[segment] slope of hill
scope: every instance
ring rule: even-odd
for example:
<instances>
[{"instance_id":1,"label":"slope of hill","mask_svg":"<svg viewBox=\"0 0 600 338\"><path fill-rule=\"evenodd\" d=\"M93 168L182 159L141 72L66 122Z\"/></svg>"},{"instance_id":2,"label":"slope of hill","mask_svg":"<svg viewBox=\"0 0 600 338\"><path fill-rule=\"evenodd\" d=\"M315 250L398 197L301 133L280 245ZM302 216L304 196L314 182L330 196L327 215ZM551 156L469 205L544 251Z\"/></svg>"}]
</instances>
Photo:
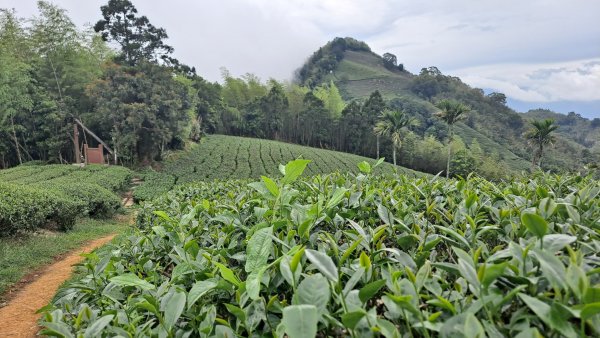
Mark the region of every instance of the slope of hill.
<instances>
[{"instance_id":1,"label":"slope of hill","mask_svg":"<svg viewBox=\"0 0 600 338\"><path fill-rule=\"evenodd\" d=\"M298 158L309 159L313 161L307 167L306 174L311 175L336 172L358 172L357 164L363 161L373 162L373 159L351 154L268 140L220 135L212 135L204 138L199 144L195 144L188 150L175 153L163 162L159 171L148 171L144 174L145 178L145 183L134 191L135 200L149 200L171 189L174 185L184 183L196 181L207 181L217 179L256 179L263 175L271 177L279 177L278 166ZM385 162L376 169L375 173L393 173L393 165ZM409 169L398 167L399 172L409 175L417 176L422 174Z\"/></svg>"},{"instance_id":2,"label":"slope of hill","mask_svg":"<svg viewBox=\"0 0 600 338\"><path fill-rule=\"evenodd\" d=\"M532 150L522 136L529 127L528 121L532 118L555 118L560 127L555 145L545 152L544 170L579 170L585 163L597 161L600 153L598 143L600 127L592 128L592 122L580 117L575 122L567 116L546 111L521 114L516 112L505 105L505 97L501 94L484 95L483 90L469 86L456 77L444 75L435 67L424 68L418 75L413 74L371 51L366 44L350 39L351 43L345 44L337 37L313 55L301 69L311 69L310 74L318 74L319 76L299 76L298 80L306 85L313 86L322 82L334 81L346 101L364 100L375 90L379 91L392 107L405 110L418 119L421 124L414 131L419 135L433 135L441 141L445 138L445 125L432 115L436 110L434 104L437 100L449 98L461 101L469 105L473 110L469 115L468 119L458 124L457 133L467 144L476 140L486 154L493 154L514 171L521 171L530 167ZM325 64L329 67L318 72L319 60L336 60ZM578 129L585 125L585 133ZM594 121L596 125L600 125L600 121Z\"/></svg>"},{"instance_id":3,"label":"slope of hill","mask_svg":"<svg viewBox=\"0 0 600 338\"><path fill-rule=\"evenodd\" d=\"M554 119L559 127L556 132L566 139L585 146L589 148L600 148L600 118L596 118L592 120L585 118L580 115L573 112L566 115L557 113L546 109L537 109L535 110L530 110L524 114L527 118L536 119Z\"/></svg>"}]
</instances>

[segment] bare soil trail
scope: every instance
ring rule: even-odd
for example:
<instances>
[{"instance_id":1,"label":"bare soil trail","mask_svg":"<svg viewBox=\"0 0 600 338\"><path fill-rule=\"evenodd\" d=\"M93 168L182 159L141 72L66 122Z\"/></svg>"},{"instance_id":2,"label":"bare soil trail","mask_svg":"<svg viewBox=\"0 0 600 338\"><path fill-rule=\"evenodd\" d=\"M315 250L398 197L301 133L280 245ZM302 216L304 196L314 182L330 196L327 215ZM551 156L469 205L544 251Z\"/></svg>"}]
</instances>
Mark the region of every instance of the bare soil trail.
<instances>
[{"instance_id":1,"label":"bare soil trail","mask_svg":"<svg viewBox=\"0 0 600 338\"><path fill-rule=\"evenodd\" d=\"M0 337L35 337L39 329L37 322L41 316L35 312L49 303L52 299L63 282L69 279L73 271L73 265L78 263L85 259L80 255L83 253L88 253L101 246L111 241L116 235L112 234L89 242L88 244L66 255L61 257L59 261L45 267L38 272L38 277L33 281L26 285L12 296L7 306L0 308Z\"/></svg>"},{"instance_id":2,"label":"bare soil trail","mask_svg":"<svg viewBox=\"0 0 600 338\"><path fill-rule=\"evenodd\" d=\"M38 322L41 315L35 312L50 302L62 284L71 277L74 265L83 261L82 253L88 253L110 242L117 234L111 234L106 236L89 241L84 246L63 255L58 256L55 262L31 273L22 279L14 290L14 294L10 294L8 304L0 309L0 338L11 337L27 338L36 336L40 329ZM123 197L123 204L125 208L129 208L134 204L131 189ZM135 218L135 212L129 213L123 221L124 224L132 225ZM140 184L139 180L133 180L133 188Z\"/></svg>"}]
</instances>

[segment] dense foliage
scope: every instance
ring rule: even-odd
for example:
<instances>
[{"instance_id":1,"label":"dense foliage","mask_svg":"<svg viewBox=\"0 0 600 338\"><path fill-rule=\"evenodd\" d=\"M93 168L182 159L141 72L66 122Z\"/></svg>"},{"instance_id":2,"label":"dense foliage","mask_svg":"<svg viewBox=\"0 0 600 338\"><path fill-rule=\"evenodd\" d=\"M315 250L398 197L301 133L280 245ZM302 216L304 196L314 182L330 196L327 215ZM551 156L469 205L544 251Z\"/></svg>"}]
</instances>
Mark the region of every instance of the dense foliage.
<instances>
[{"instance_id":1,"label":"dense foliage","mask_svg":"<svg viewBox=\"0 0 600 338\"><path fill-rule=\"evenodd\" d=\"M49 228L69 229L74 225L76 218L81 216L104 217L113 215L120 207L121 201L117 193L128 186L131 176L130 170L122 167L87 166L82 168L65 165L22 165L17 167L0 171L0 236L12 236L24 232L37 230L41 228Z\"/></svg>"},{"instance_id":2,"label":"dense foliage","mask_svg":"<svg viewBox=\"0 0 600 338\"><path fill-rule=\"evenodd\" d=\"M316 163L307 169L307 174L312 175L336 172L359 172L354 164L367 159L359 156L326 150L300 146L292 144L265 140L218 135L213 135L203 139L201 143L193 146L189 151L175 153L164 161L159 171L147 171L143 174L145 183L134 190L134 197L137 201L150 200L167 192L175 185L197 181L209 181L217 179L257 179L263 175L272 175L276 174L278 164L287 162L297 158L312 159ZM393 167L386 163L377 168L377 173L393 173ZM400 172L413 176L422 174L408 169L398 167Z\"/></svg>"},{"instance_id":3,"label":"dense foliage","mask_svg":"<svg viewBox=\"0 0 600 338\"><path fill-rule=\"evenodd\" d=\"M319 85L323 82L323 78L335 69L340 61L344 58L344 52L348 50L355 51L362 51L371 52L370 47L365 43L349 37L343 38L337 37L315 52L296 73L297 81L312 88Z\"/></svg>"},{"instance_id":4,"label":"dense foliage","mask_svg":"<svg viewBox=\"0 0 600 338\"><path fill-rule=\"evenodd\" d=\"M102 10L103 18L95 27L102 35L86 30L79 30L62 9L46 1L38 1L39 15L30 20L20 19L14 11L0 8L0 169L33 160L55 163L74 162L73 122L77 118L115 150L121 163L129 164L158 158L167 149L180 147L182 141L189 138L196 115L195 105L202 99L197 90L204 85L204 80L194 74L194 70L184 65L169 55L173 49L162 42L167 36L165 30L152 25L146 17L137 15L137 10L129 0L111 0ZM81 142L95 147L97 142L86 133L81 132ZM119 51L112 50L103 39L122 44Z\"/></svg>"},{"instance_id":5,"label":"dense foliage","mask_svg":"<svg viewBox=\"0 0 600 338\"><path fill-rule=\"evenodd\" d=\"M597 229L600 216L600 183L585 177L546 175L494 184L479 178L448 181L435 176L412 179L402 176L388 178L369 175L371 164L360 163L361 174L334 174L299 179L308 161L296 160L280 167L282 174L250 183L241 180L196 183L179 188L143 208L138 217L138 230L108 250L89 256L84 266L87 276L62 288L45 314L43 333L52 336L161 336L165 337L268 336L299 338L319 336L452 337L479 337L596 336L600 334L599 241Z\"/></svg>"}]
</instances>

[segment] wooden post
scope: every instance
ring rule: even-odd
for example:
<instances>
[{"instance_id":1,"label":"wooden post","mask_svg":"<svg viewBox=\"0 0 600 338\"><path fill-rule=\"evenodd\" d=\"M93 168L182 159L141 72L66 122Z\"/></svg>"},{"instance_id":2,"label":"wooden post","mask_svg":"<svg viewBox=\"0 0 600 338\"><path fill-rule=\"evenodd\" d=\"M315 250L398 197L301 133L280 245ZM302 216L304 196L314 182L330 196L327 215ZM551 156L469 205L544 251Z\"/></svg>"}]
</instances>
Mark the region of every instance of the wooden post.
<instances>
[{"instance_id":1,"label":"wooden post","mask_svg":"<svg viewBox=\"0 0 600 338\"><path fill-rule=\"evenodd\" d=\"M84 147L85 161L86 166L88 163L88 144L84 144Z\"/></svg>"},{"instance_id":2,"label":"wooden post","mask_svg":"<svg viewBox=\"0 0 600 338\"><path fill-rule=\"evenodd\" d=\"M74 125L74 140L75 156L75 160L76 164L80 164L81 162L81 157L79 148L78 129L76 122Z\"/></svg>"},{"instance_id":3,"label":"wooden post","mask_svg":"<svg viewBox=\"0 0 600 338\"><path fill-rule=\"evenodd\" d=\"M101 164L104 164L103 146L102 144L99 144L98 147L100 155L100 160Z\"/></svg>"}]
</instances>

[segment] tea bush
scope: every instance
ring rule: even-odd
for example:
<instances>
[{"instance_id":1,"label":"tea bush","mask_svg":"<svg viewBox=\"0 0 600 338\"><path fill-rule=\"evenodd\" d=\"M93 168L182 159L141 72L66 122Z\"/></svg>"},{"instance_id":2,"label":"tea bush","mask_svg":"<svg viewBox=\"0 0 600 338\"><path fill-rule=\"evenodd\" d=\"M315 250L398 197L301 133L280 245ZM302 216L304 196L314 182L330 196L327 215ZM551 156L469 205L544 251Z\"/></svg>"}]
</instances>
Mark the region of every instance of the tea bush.
<instances>
[{"instance_id":1,"label":"tea bush","mask_svg":"<svg viewBox=\"0 0 600 338\"><path fill-rule=\"evenodd\" d=\"M0 171L0 232L0 236L10 236L48 226L66 230L73 226L78 216L108 217L120 208L121 202L116 193L128 186L131 176L131 172L128 168L118 167L96 166L92 165L81 168L69 165L54 165L42 166L30 164Z\"/></svg>"},{"instance_id":2,"label":"tea bush","mask_svg":"<svg viewBox=\"0 0 600 338\"><path fill-rule=\"evenodd\" d=\"M271 175L276 174L278 164L287 162L297 158L302 158L314 160L306 170L306 176L313 175L331 173L338 171L345 172L357 173L356 163L366 160L366 158L351 154L268 140L220 135L212 135L203 139L201 143L193 146L189 151L175 153L169 158L163 161L161 170L147 176L143 185L137 189L134 197L138 200L150 200L167 192L175 185L199 181L209 181L217 179L258 179L262 175ZM393 166L388 163L383 163L376 169L378 174L393 174ZM419 176L424 174L406 168L398 167L399 172L414 176Z\"/></svg>"},{"instance_id":3,"label":"tea bush","mask_svg":"<svg viewBox=\"0 0 600 338\"><path fill-rule=\"evenodd\" d=\"M280 179L262 177L258 182L234 181L201 182L180 187L147 205L139 212L137 231L109 250L90 255L84 265L88 275L60 290L45 314L42 333L52 336L193 337L269 336L299 338L320 336L393 337L565 337L600 336L600 237L600 183L587 177L546 175L495 184L482 179L446 180L435 177L412 178L372 176L369 163L360 163L360 174L333 174L300 179L308 161L295 160L280 168Z\"/></svg>"}]
</instances>

